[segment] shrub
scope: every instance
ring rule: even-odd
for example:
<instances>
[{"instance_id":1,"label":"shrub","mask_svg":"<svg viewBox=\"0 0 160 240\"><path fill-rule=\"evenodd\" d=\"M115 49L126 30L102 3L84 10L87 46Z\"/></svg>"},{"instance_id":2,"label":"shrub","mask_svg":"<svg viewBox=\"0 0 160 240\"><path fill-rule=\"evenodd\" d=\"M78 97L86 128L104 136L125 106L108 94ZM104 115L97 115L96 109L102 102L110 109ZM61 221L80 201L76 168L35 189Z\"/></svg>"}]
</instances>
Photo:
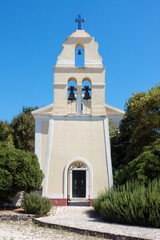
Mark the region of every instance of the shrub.
<instances>
[{"instance_id":1,"label":"shrub","mask_svg":"<svg viewBox=\"0 0 160 240\"><path fill-rule=\"evenodd\" d=\"M102 195L97 199L93 201L94 208L105 220L118 223L147 226L160 227L160 193L159 195L160 189L160 180L155 179L146 186L137 182L128 182L124 185L115 188L109 191Z\"/></svg>"},{"instance_id":2,"label":"shrub","mask_svg":"<svg viewBox=\"0 0 160 240\"><path fill-rule=\"evenodd\" d=\"M101 210L100 206L102 202L106 200L106 193L105 192L101 193L98 197L99 198L94 199L93 202L94 208L97 213L100 214L100 208Z\"/></svg>"},{"instance_id":3,"label":"shrub","mask_svg":"<svg viewBox=\"0 0 160 240\"><path fill-rule=\"evenodd\" d=\"M34 153L31 153L16 149L5 143L0 142L0 203L7 202L9 197L13 197L17 192L23 191L28 192L33 191L40 187L44 176L42 170L41 172L37 157Z\"/></svg>"},{"instance_id":4,"label":"shrub","mask_svg":"<svg viewBox=\"0 0 160 240\"><path fill-rule=\"evenodd\" d=\"M51 201L47 198L35 193L26 194L28 193L26 193L24 198L23 201L22 205L26 213L33 214L35 214L39 216L45 215L50 211L52 206Z\"/></svg>"}]
</instances>

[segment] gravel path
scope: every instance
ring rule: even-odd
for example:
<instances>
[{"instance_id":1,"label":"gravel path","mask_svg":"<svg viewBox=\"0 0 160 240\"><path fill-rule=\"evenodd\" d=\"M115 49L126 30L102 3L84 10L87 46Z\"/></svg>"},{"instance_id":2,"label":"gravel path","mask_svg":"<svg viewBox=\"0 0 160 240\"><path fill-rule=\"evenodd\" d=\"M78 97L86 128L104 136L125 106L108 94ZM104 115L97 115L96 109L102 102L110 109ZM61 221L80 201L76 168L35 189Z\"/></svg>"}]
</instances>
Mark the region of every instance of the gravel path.
<instances>
[{"instance_id":1,"label":"gravel path","mask_svg":"<svg viewBox=\"0 0 160 240\"><path fill-rule=\"evenodd\" d=\"M47 228L39 227L38 226L33 224L32 221L19 221L15 222L11 221L0 221L0 240L27 240L54 240L58 239L63 240L99 240L103 238L99 238L80 235L74 233L66 232L68 231L56 230Z\"/></svg>"},{"instance_id":2,"label":"gravel path","mask_svg":"<svg viewBox=\"0 0 160 240\"><path fill-rule=\"evenodd\" d=\"M70 207L53 207L51 211L48 216L36 219L42 223L46 223L57 225L66 226L78 229L84 230L85 232L89 230L93 232L103 233L107 233L106 237L110 235L119 236L124 236L137 237L137 239L160 240L160 229L158 228L143 227L118 224L105 222L94 212L93 207L81 207L74 206ZM43 227L33 224L31 220L26 221L0 221L0 240L25 240L23 239L40 240L64 239L69 240L99 240L104 238L93 237L85 235L82 235L67 231L60 230L56 230L51 228ZM18 212L16 213L13 211L1 211L0 214L19 214Z\"/></svg>"}]
</instances>

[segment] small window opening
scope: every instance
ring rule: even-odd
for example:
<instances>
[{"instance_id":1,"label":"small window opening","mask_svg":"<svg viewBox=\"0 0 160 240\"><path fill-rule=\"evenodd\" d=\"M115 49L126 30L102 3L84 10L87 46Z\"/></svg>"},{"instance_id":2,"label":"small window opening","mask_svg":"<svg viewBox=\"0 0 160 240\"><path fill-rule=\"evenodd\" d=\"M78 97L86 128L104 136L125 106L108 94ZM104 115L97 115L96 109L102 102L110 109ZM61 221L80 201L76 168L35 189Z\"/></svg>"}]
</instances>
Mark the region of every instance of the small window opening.
<instances>
[{"instance_id":1,"label":"small window opening","mask_svg":"<svg viewBox=\"0 0 160 240\"><path fill-rule=\"evenodd\" d=\"M75 50L75 66L78 67L84 67L84 51L83 47L79 46L77 46Z\"/></svg>"}]
</instances>

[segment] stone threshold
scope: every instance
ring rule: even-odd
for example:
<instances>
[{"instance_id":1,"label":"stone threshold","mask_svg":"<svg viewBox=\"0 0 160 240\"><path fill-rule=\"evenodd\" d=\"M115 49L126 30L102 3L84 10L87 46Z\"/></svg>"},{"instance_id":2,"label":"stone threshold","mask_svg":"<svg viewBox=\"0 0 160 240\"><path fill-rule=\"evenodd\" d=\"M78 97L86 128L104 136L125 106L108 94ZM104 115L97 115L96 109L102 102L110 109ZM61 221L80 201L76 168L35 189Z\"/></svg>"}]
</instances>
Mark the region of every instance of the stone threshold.
<instances>
[{"instance_id":1,"label":"stone threshold","mask_svg":"<svg viewBox=\"0 0 160 240\"><path fill-rule=\"evenodd\" d=\"M67 200L71 201L76 202L89 202L89 199L85 198L70 198Z\"/></svg>"},{"instance_id":2,"label":"stone threshold","mask_svg":"<svg viewBox=\"0 0 160 240\"><path fill-rule=\"evenodd\" d=\"M84 198L71 198L69 199L68 200L68 206L90 206L90 201L88 199Z\"/></svg>"}]
</instances>

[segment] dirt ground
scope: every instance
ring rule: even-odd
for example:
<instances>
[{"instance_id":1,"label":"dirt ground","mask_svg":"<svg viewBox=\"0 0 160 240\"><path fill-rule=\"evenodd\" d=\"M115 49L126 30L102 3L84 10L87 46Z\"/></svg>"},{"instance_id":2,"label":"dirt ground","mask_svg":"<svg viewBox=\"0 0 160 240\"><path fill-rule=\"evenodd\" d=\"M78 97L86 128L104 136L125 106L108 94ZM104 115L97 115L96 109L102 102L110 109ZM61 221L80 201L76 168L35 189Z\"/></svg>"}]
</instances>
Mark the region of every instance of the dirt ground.
<instances>
[{"instance_id":1,"label":"dirt ground","mask_svg":"<svg viewBox=\"0 0 160 240\"><path fill-rule=\"evenodd\" d=\"M27 221L15 221L17 222L9 221L0 221L0 240L27 240L25 239L32 240L55 240L59 239L64 240L99 240L104 238L99 238L88 236L81 235L61 230L57 230L46 228L40 227L34 224L33 224L31 220Z\"/></svg>"}]
</instances>

